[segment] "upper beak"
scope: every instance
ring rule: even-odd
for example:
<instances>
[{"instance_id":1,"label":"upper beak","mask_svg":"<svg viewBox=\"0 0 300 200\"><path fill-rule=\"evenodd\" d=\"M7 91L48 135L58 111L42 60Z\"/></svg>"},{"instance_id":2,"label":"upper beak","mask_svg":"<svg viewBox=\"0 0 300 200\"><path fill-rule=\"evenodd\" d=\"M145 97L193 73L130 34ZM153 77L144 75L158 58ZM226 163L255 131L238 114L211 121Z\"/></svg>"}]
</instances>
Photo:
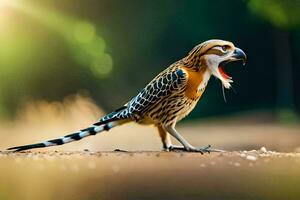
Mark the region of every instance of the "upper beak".
<instances>
[{"instance_id":1,"label":"upper beak","mask_svg":"<svg viewBox=\"0 0 300 200\"><path fill-rule=\"evenodd\" d=\"M243 65L245 65L247 60L247 57L243 50L242 50L239 48L235 48L234 52L233 53L232 58L236 59L237 60L241 60L243 61Z\"/></svg>"}]
</instances>

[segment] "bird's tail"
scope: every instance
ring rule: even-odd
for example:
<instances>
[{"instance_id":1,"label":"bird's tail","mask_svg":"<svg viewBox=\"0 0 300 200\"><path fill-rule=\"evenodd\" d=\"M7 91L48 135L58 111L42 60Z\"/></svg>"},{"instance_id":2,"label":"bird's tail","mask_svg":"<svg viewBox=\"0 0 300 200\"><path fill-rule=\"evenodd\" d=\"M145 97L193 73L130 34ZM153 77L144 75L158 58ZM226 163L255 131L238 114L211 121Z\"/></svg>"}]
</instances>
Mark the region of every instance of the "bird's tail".
<instances>
[{"instance_id":1,"label":"bird's tail","mask_svg":"<svg viewBox=\"0 0 300 200\"><path fill-rule=\"evenodd\" d=\"M41 148L53 146L61 145L75 141L81 140L83 138L89 136L95 135L100 132L107 131L114 127L125 123L130 121L130 119L123 118L123 119L112 117L113 118L105 119L103 118L98 122L87 128L86 128L74 133L66 135L60 138L49 140L44 142L26 145L13 147L6 149L9 150L20 151L37 148Z\"/></svg>"}]
</instances>

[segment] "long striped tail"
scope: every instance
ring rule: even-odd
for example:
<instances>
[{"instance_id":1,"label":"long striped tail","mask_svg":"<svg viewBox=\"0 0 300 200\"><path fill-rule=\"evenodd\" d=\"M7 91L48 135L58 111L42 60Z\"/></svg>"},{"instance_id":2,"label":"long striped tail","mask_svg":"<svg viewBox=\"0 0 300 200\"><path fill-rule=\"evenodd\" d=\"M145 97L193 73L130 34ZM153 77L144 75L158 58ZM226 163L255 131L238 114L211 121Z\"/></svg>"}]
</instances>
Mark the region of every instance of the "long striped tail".
<instances>
[{"instance_id":1,"label":"long striped tail","mask_svg":"<svg viewBox=\"0 0 300 200\"><path fill-rule=\"evenodd\" d=\"M50 140L44 142L26 145L13 147L6 149L9 150L13 150L17 152L20 151L37 148L41 148L66 144L71 142L80 140L85 137L95 135L100 132L107 131L114 127L122 124L128 122L128 120L124 119L122 120L116 120L118 121L110 120L101 121L97 123L96 123L92 126L74 133L67 135L66 135L61 138Z\"/></svg>"}]
</instances>

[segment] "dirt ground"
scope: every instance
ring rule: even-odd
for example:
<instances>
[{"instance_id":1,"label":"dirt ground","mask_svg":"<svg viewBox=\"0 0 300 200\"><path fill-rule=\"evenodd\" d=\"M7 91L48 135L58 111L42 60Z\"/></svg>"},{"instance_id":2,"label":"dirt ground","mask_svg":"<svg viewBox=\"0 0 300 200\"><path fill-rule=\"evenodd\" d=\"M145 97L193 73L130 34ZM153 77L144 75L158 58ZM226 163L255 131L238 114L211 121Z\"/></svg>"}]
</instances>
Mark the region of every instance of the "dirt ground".
<instances>
[{"instance_id":1,"label":"dirt ground","mask_svg":"<svg viewBox=\"0 0 300 200\"><path fill-rule=\"evenodd\" d=\"M21 199L30 200L41 199L45 200L58 199L74 200L79 199L109 199L113 200L120 199L182 199L186 200L193 199L293 199L300 199L300 192L299 188L300 182L300 153L280 153L263 149L258 150L207 154L175 152L93 152L89 151L73 152L62 152L58 151L50 152L0 153L0 200L17 200Z\"/></svg>"},{"instance_id":2,"label":"dirt ground","mask_svg":"<svg viewBox=\"0 0 300 200\"><path fill-rule=\"evenodd\" d=\"M99 200L117 200L121 199L136 200L144 199L169 200L196 200L200 199L219 200L227 199L260 200L277 199L300 200L300 152L300 127L300 123L288 124L278 123L272 118L273 114L260 112L242 113L228 116L188 122L178 123L178 130L190 143L196 146L203 146L210 144L215 148L228 150L228 153L215 153L202 155L198 153L168 152L161 152L161 143L155 128L130 124L115 128L110 131L69 144L55 147L33 150L29 152L17 153L5 152L6 148L13 146L27 144L56 138L86 127L96 121L104 113L91 100L76 96L75 100L66 100L62 102L42 102L29 105L19 112L19 117L12 121L0 121L0 200ZM116 148L127 150L130 152L113 152Z\"/></svg>"}]
</instances>

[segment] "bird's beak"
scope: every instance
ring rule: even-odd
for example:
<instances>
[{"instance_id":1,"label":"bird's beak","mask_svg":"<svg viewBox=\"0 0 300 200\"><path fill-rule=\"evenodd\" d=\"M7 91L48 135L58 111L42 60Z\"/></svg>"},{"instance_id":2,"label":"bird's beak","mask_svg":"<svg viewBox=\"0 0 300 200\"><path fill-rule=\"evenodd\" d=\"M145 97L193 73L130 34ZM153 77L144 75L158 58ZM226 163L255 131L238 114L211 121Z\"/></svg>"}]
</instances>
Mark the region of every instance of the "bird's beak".
<instances>
[{"instance_id":1,"label":"bird's beak","mask_svg":"<svg viewBox=\"0 0 300 200\"><path fill-rule=\"evenodd\" d=\"M247 57L243 50L240 50L242 49L236 47L231 57L235 60L241 60L243 61L243 65L245 65L247 60Z\"/></svg>"},{"instance_id":2,"label":"bird's beak","mask_svg":"<svg viewBox=\"0 0 300 200\"><path fill-rule=\"evenodd\" d=\"M237 48L236 47L231 55L230 55L224 60L220 63L219 62L218 70L214 71L213 74L215 76L221 80L224 87L228 89L231 86L230 83L233 82L232 77L225 72L224 70L224 66L228 63L241 60L243 61L243 65L245 65L247 60L247 56L246 55L241 49Z\"/></svg>"}]
</instances>

